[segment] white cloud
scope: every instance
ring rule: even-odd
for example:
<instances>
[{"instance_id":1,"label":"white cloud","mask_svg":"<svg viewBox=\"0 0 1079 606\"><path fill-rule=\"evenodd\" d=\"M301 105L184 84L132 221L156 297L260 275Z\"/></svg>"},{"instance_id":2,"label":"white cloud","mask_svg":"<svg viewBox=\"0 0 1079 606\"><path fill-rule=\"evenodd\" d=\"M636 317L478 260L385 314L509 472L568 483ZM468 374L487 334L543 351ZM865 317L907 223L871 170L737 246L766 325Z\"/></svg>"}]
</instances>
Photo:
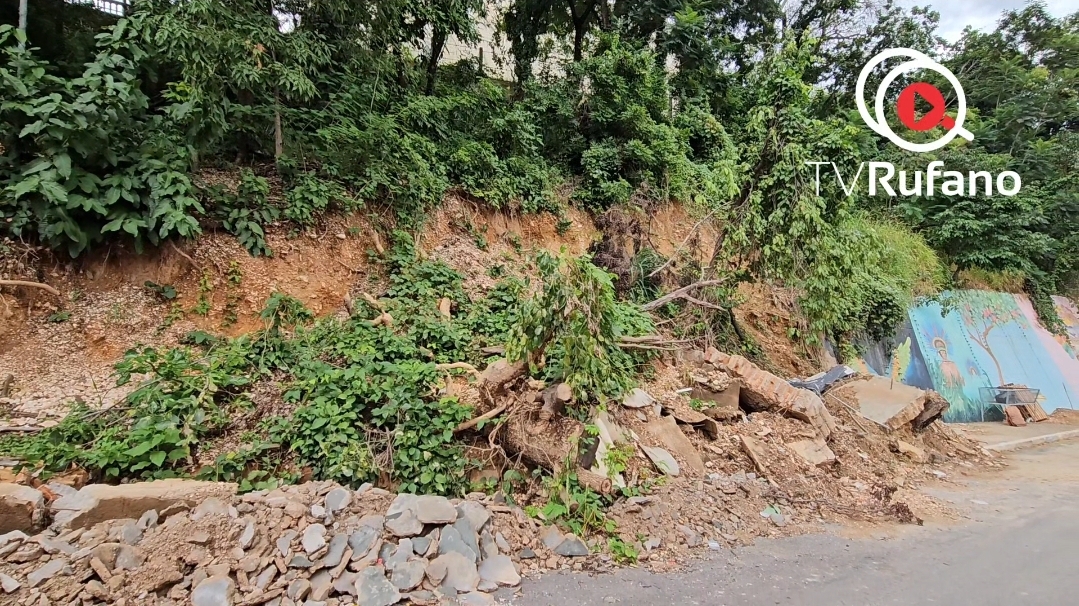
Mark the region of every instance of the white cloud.
<instances>
[{"instance_id":1,"label":"white cloud","mask_svg":"<svg viewBox=\"0 0 1079 606\"><path fill-rule=\"evenodd\" d=\"M904 5L911 6L928 4L941 15L938 33L950 41L956 41L968 24L978 30L986 31L994 29L1003 11L1021 8L1027 4L1025 0L905 0ZM1054 16L1062 17L1079 11L1079 0L1046 0L1049 10Z\"/></svg>"}]
</instances>

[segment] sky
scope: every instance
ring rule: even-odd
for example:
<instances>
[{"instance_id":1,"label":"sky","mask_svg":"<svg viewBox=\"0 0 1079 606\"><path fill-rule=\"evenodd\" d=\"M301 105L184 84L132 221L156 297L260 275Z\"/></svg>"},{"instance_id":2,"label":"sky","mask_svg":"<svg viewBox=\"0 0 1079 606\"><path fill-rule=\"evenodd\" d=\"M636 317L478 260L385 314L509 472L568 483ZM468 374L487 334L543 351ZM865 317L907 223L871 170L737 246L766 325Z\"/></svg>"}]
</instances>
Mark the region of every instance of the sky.
<instances>
[{"instance_id":1,"label":"sky","mask_svg":"<svg viewBox=\"0 0 1079 606\"><path fill-rule=\"evenodd\" d=\"M950 41L955 41L966 26L970 25L979 30L992 30L1004 10L1017 9L1025 6L1027 0L905 0L904 4L909 6L930 4L941 16L939 34ZM1052 15L1060 17L1079 11L1079 0L1045 0Z\"/></svg>"}]
</instances>

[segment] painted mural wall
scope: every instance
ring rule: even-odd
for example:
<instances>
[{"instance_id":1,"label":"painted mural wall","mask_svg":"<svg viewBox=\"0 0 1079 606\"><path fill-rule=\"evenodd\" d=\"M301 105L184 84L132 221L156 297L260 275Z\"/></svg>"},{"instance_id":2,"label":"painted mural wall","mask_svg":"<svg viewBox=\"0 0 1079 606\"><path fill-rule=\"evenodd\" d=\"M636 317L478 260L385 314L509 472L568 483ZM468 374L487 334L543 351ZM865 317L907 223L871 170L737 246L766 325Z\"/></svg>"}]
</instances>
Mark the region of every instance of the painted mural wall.
<instances>
[{"instance_id":1,"label":"painted mural wall","mask_svg":"<svg viewBox=\"0 0 1079 606\"><path fill-rule=\"evenodd\" d=\"M1000 419L999 411L989 407L986 393L981 388L1017 383L1040 389L1039 402L1048 414L1059 408L1079 409L1079 312L1073 302L1060 296L1054 299L1058 312L1068 328L1068 337L1054 335L1041 326L1027 295L980 291L954 291L945 294L947 313L934 301L908 311L909 323L901 327L892 342L894 354L886 356L881 344L870 344L858 364L861 371L890 377L905 384L938 391L949 400L951 407L944 420L951 422L967 422Z\"/></svg>"}]
</instances>

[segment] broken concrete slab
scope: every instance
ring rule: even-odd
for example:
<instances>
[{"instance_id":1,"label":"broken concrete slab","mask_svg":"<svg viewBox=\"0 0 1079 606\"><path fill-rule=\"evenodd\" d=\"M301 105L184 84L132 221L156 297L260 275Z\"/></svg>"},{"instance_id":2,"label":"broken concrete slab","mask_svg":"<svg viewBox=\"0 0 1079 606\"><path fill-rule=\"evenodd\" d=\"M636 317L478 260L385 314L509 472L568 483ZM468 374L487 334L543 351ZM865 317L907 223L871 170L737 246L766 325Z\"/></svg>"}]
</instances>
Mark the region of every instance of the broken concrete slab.
<instances>
[{"instance_id":1,"label":"broken concrete slab","mask_svg":"<svg viewBox=\"0 0 1079 606\"><path fill-rule=\"evenodd\" d=\"M720 422L737 420L741 418L744 414L741 410L739 403L741 384L740 379L732 379L726 389L717 392L700 385L694 386L689 394L691 398L712 404L702 412L708 416Z\"/></svg>"},{"instance_id":2,"label":"broken concrete slab","mask_svg":"<svg viewBox=\"0 0 1079 606\"><path fill-rule=\"evenodd\" d=\"M836 462L836 457L834 453L826 444L823 440L801 440L792 442L786 444L786 446L807 463L812 466L821 467L826 467Z\"/></svg>"},{"instance_id":3,"label":"broken concrete slab","mask_svg":"<svg viewBox=\"0 0 1079 606\"><path fill-rule=\"evenodd\" d=\"M674 417L668 416L651 421L646 427L647 431L661 443L663 447L680 460L690 469L700 474L704 472L704 463L698 451L679 427Z\"/></svg>"},{"instance_id":4,"label":"broken concrete slab","mask_svg":"<svg viewBox=\"0 0 1079 606\"><path fill-rule=\"evenodd\" d=\"M741 380L740 401L745 402L749 409L758 411L769 410L780 412L808 423L815 427L822 438L828 439L836 428L835 422L820 397L810 391L793 387L785 380L760 368L742 356L731 356L721 353L719 366L729 374Z\"/></svg>"},{"instance_id":5,"label":"broken concrete slab","mask_svg":"<svg viewBox=\"0 0 1079 606\"><path fill-rule=\"evenodd\" d=\"M922 412L917 415L911 422L911 428L916 433L923 431L927 428L935 421L942 418L950 407L950 403L940 394L929 389L926 393L925 405Z\"/></svg>"},{"instance_id":6,"label":"broken concrete slab","mask_svg":"<svg viewBox=\"0 0 1079 606\"><path fill-rule=\"evenodd\" d=\"M652 405L655 401L651 395L639 388L633 388L624 398L622 402L623 407L634 409L644 408Z\"/></svg>"},{"instance_id":7,"label":"broken concrete slab","mask_svg":"<svg viewBox=\"0 0 1079 606\"><path fill-rule=\"evenodd\" d=\"M916 463L923 463L928 462L929 458L924 450L919 447L902 440L896 440L896 449L899 453L904 455Z\"/></svg>"},{"instance_id":8,"label":"broken concrete slab","mask_svg":"<svg viewBox=\"0 0 1079 606\"><path fill-rule=\"evenodd\" d=\"M760 474L765 475L768 473L767 467L765 462L766 458L766 454L762 443L754 438L746 436L739 436L741 445L743 450L749 457Z\"/></svg>"},{"instance_id":9,"label":"broken concrete slab","mask_svg":"<svg viewBox=\"0 0 1079 606\"><path fill-rule=\"evenodd\" d=\"M138 519L147 511L154 510L161 512L174 505L184 503L191 504L211 498L227 501L237 492L237 484L179 479L168 479L157 481L115 485L93 484L85 486L73 495L62 497L53 502L50 508L54 518L53 528L85 528L107 520L131 518Z\"/></svg>"},{"instance_id":10,"label":"broken concrete slab","mask_svg":"<svg viewBox=\"0 0 1079 606\"><path fill-rule=\"evenodd\" d=\"M677 476L680 474L680 468L676 459L668 452L662 448L645 446L643 444L641 447L645 454L653 463L660 472L666 475Z\"/></svg>"},{"instance_id":11,"label":"broken concrete slab","mask_svg":"<svg viewBox=\"0 0 1079 606\"><path fill-rule=\"evenodd\" d=\"M35 511L42 509L44 505L44 495L40 492L31 487L12 483L0 483L0 535L17 530L27 532L33 532L35 524Z\"/></svg>"},{"instance_id":12,"label":"broken concrete slab","mask_svg":"<svg viewBox=\"0 0 1079 606\"><path fill-rule=\"evenodd\" d=\"M889 378L874 376L864 380L851 382L842 388L842 393L849 394L854 401L848 403L859 409L862 416L890 430L894 431L913 421L925 409L926 391L917 388L894 382Z\"/></svg>"}]
</instances>

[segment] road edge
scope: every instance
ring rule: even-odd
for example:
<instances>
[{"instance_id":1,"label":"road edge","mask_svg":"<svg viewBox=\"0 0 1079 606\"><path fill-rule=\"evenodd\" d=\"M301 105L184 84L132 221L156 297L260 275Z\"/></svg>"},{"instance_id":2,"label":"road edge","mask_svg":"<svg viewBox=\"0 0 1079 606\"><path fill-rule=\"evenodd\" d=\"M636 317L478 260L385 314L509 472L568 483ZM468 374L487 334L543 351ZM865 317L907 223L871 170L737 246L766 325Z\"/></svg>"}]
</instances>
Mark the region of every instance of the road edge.
<instances>
[{"instance_id":1,"label":"road edge","mask_svg":"<svg viewBox=\"0 0 1079 606\"><path fill-rule=\"evenodd\" d=\"M1075 429L1051 434L1003 442L995 444L984 446L986 450L1001 452L1014 450L1022 448L1055 442L1071 438L1079 437L1079 429Z\"/></svg>"}]
</instances>

